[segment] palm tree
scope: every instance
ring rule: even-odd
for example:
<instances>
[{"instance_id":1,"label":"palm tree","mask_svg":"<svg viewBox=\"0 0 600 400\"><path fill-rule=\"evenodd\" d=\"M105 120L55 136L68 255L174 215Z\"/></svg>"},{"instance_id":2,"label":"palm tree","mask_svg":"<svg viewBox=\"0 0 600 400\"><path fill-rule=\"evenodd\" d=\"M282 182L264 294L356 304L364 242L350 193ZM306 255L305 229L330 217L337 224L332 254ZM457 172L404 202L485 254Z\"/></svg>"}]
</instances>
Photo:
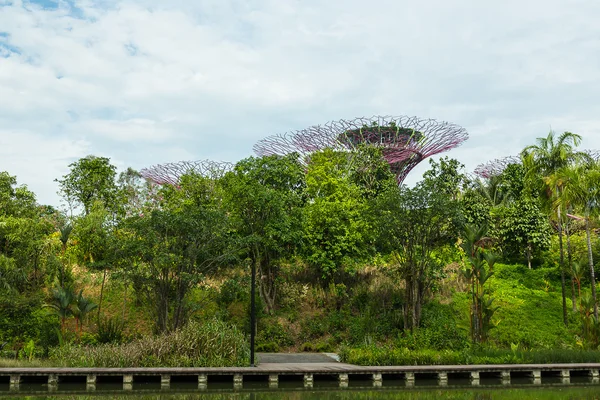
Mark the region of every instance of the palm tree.
<instances>
[{"instance_id":1,"label":"palm tree","mask_svg":"<svg viewBox=\"0 0 600 400\"><path fill-rule=\"evenodd\" d=\"M84 319L89 313L98 307L98 304L94 303L88 298L83 296L83 290L80 291L74 302L74 306L72 309L72 313L76 320L76 324L79 337L81 334Z\"/></svg>"},{"instance_id":2,"label":"palm tree","mask_svg":"<svg viewBox=\"0 0 600 400\"><path fill-rule=\"evenodd\" d=\"M556 204L556 213L560 255L559 267L561 272L561 286L564 324L568 325L566 299L563 239L562 218L562 205L554 201L562 197L562 187L555 183L551 185L548 180L560 170L573 164L577 161L589 158L586 153L574 151L581 141L581 136L566 131L557 137L554 132L550 131L546 138L537 138L535 145L527 146L521 153L523 164L527 172L526 176L532 183L537 184L549 200L550 205Z\"/></svg>"},{"instance_id":3,"label":"palm tree","mask_svg":"<svg viewBox=\"0 0 600 400\"><path fill-rule=\"evenodd\" d=\"M472 301L470 317L471 321L471 333L473 342L486 342L488 332L491 327L491 318L498 307L492 307L493 297L489 297L489 291L485 287L486 282L493 274L493 268L498 256L485 250L481 245L485 240L486 226L478 226L466 224L463 230L463 242L461 246L465 252L467 264L463 270L463 274L471 286L471 299Z\"/></svg>"},{"instance_id":4,"label":"palm tree","mask_svg":"<svg viewBox=\"0 0 600 400\"><path fill-rule=\"evenodd\" d=\"M65 325L66 323L66 319L73 315L73 309L72 305L73 301L73 292L71 288L58 287L52 291L52 296L51 303L47 305L49 307L53 309L55 314L60 318L61 328L61 332L64 332Z\"/></svg>"},{"instance_id":5,"label":"palm tree","mask_svg":"<svg viewBox=\"0 0 600 400\"><path fill-rule=\"evenodd\" d=\"M563 195L564 201L568 201L579 211L583 212L583 217L573 214L568 214L569 217L576 219L583 220L585 226L588 256L588 263L591 283L594 317L598 320L598 309L596 299L596 293L595 276L592 247L591 242L591 218L599 214L600 208L600 162L580 164L574 167L561 170L556 177L563 182Z\"/></svg>"}]
</instances>

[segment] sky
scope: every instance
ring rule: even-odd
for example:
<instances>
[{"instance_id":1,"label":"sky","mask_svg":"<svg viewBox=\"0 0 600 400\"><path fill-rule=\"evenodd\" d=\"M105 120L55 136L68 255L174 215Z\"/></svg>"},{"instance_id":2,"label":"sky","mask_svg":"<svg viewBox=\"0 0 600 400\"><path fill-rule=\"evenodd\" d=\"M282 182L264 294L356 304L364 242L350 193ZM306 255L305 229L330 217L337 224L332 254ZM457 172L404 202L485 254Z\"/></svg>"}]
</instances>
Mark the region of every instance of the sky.
<instances>
[{"instance_id":1,"label":"sky","mask_svg":"<svg viewBox=\"0 0 600 400\"><path fill-rule=\"evenodd\" d=\"M459 159L469 172L482 162L515 154L552 129L558 132L569 131L583 135L583 148L600 150L600 2L596 0L507 0L496 2L472 0L326 0L0 0L0 171L7 171L37 194L39 203L59 205L56 180L70 171L68 164L88 155L107 157L121 170L183 160L235 161L253 155L252 144L265 137L335 120L374 115L406 115L452 122L468 129L470 140L444 155ZM409 184L419 180L428 163L423 163L406 179Z\"/></svg>"}]
</instances>

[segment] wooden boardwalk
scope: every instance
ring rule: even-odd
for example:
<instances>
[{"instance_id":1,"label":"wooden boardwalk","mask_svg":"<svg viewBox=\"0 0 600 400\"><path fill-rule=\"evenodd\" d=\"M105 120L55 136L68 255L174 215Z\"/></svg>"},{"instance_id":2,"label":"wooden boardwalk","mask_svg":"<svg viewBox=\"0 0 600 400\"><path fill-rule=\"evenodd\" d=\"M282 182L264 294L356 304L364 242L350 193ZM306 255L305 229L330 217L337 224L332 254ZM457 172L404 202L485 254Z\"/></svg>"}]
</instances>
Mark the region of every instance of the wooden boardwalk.
<instances>
[{"instance_id":1,"label":"wooden boardwalk","mask_svg":"<svg viewBox=\"0 0 600 400\"><path fill-rule=\"evenodd\" d=\"M197 383L200 390L206 389L210 380L231 381L233 389L242 389L244 380L265 380L270 388L277 388L280 379L299 379L307 389L313 387L315 377L338 381L340 387L347 387L351 380L369 381L373 387L381 387L385 379L403 380L406 387L414 386L415 380L435 378L440 386L447 386L449 381L469 379L472 385L479 385L482 379L494 379L508 386L514 377L527 378L531 384L542 384L542 378L557 378L564 384L569 384L572 375L588 377L590 383L599 383L600 363L570 364L515 364L493 365L447 365L425 366L360 366L334 362L307 362L305 363L262 363L257 367L198 368L0 368L0 382L8 383L10 390L19 390L21 383L34 378L46 382L50 391L56 390L61 381L76 377L86 384L88 390L95 390L98 382L106 379L122 381L124 390L132 390L134 382L143 381L149 378L160 380L161 388L169 388L173 379L184 377Z\"/></svg>"}]
</instances>

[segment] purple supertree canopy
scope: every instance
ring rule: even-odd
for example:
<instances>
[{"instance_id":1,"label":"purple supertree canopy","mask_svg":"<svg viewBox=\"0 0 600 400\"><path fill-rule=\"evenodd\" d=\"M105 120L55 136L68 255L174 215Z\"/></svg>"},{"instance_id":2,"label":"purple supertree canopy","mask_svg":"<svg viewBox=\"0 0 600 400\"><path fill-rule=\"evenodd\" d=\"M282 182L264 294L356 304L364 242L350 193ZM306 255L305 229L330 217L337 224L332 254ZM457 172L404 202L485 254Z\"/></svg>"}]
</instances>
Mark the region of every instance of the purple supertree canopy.
<instances>
[{"instance_id":1,"label":"purple supertree canopy","mask_svg":"<svg viewBox=\"0 0 600 400\"><path fill-rule=\"evenodd\" d=\"M184 161L173 163L158 164L151 167L142 169L140 173L144 178L148 179L157 184L168 184L177 186L182 175L189 173L195 173L204 176L216 178L220 177L226 172L233 168L233 164L228 162L217 162L209 160L201 160L197 161Z\"/></svg>"},{"instance_id":2,"label":"purple supertree canopy","mask_svg":"<svg viewBox=\"0 0 600 400\"><path fill-rule=\"evenodd\" d=\"M509 157L500 158L489 161L485 163L480 164L474 169L474 174L481 178L488 179L493 176L500 175L509 165L514 164L521 164L521 159L517 156L507 156Z\"/></svg>"},{"instance_id":3,"label":"purple supertree canopy","mask_svg":"<svg viewBox=\"0 0 600 400\"><path fill-rule=\"evenodd\" d=\"M295 152L299 153L303 162L307 161L313 152L329 148L336 150L350 152L354 150L360 145L367 145L380 147L384 157L397 177L398 183L402 182L411 170L420 162L426 158L459 146L469 137L465 129L455 124L428 119L420 119L416 117L398 116L375 116L371 118L359 118L352 120L345 120L333 121L326 124L313 126L303 130L270 136L255 144L254 150L259 156L276 155L283 155Z\"/></svg>"}]
</instances>

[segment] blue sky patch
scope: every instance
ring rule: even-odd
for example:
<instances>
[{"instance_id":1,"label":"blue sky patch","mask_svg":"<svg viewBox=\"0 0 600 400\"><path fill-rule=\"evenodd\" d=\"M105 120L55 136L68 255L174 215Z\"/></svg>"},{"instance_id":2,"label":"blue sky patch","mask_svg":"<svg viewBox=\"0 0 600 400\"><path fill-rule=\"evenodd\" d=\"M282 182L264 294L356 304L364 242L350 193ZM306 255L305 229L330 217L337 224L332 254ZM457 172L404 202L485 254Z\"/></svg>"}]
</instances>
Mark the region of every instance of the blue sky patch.
<instances>
[{"instance_id":1,"label":"blue sky patch","mask_svg":"<svg viewBox=\"0 0 600 400\"><path fill-rule=\"evenodd\" d=\"M0 32L0 58L7 58L9 57L13 54L21 54L20 50L15 46L14 46L9 43L10 35L9 33L5 32Z\"/></svg>"},{"instance_id":2,"label":"blue sky patch","mask_svg":"<svg viewBox=\"0 0 600 400\"><path fill-rule=\"evenodd\" d=\"M54 10L58 8L59 4L58 0L28 0L28 4L32 4L47 10Z\"/></svg>"},{"instance_id":3,"label":"blue sky patch","mask_svg":"<svg viewBox=\"0 0 600 400\"><path fill-rule=\"evenodd\" d=\"M138 48L135 44L131 43L128 43L124 45L125 49L130 56L134 56L138 54L139 49Z\"/></svg>"}]
</instances>

